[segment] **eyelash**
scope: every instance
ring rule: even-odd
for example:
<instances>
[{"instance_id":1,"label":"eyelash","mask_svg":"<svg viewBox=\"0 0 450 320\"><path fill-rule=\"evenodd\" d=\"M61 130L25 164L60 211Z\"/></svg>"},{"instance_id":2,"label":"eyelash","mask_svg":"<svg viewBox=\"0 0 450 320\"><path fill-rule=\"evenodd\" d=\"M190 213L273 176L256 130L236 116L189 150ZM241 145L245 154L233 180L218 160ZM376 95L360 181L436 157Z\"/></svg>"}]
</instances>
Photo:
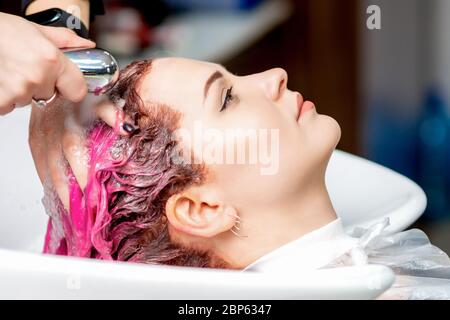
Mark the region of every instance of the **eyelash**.
<instances>
[{"instance_id":1,"label":"eyelash","mask_svg":"<svg viewBox=\"0 0 450 320\"><path fill-rule=\"evenodd\" d=\"M228 89L227 89L225 98L221 107L220 112L224 111L228 106L229 102L233 100L234 96L232 93L233 86L232 88L232 86Z\"/></svg>"}]
</instances>

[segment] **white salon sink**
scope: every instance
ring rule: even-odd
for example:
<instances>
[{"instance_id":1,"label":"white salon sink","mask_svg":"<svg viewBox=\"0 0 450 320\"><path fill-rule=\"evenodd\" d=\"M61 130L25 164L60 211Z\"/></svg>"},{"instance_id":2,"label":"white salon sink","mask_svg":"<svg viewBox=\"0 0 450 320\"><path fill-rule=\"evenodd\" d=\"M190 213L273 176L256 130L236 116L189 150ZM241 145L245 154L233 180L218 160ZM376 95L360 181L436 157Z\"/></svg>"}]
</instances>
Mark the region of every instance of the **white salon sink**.
<instances>
[{"instance_id":1,"label":"white salon sink","mask_svg":"<svg viewBox=\"0 0 450 320\"><path fill-rule=\"evenodd\" d=\"M49 298L64 299L68 298L87 299L129 298L140 299L302 299L372 299L390 286L393 280L393 274L388 268L381 266L355 267L318 271L293 277L284 275L274 276L255 273L215 270L200 270L162 266L153 266L44 255L40 254L46 229L47 217L41 203L43 192L33 164L27 141L27 135L29 111L26 107L0 119L0 217L0 298ZM336 150L332 157L327 174L327 183L333 203L347 230L357 226L367 226L387 216L391 221L390 232L402 231L413 223L424 211L426 204L425 194L415 183L403 176L367 160Z\"/></svg>"}]
</instances>

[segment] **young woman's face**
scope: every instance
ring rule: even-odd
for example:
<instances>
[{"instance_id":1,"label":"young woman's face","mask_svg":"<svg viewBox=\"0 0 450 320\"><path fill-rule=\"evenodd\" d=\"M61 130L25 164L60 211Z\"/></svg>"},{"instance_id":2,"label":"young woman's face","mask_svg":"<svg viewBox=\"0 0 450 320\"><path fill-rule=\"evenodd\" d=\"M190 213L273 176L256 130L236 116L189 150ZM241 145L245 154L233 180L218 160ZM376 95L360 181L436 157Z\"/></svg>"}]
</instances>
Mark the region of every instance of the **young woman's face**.
<instances>
[{"instance_id":1,"label":"young woman's face","mask_svg":"<svg viewBox=\"0 0 450 320\"><path fill-rule=\"evenodd\" d=\"M296 196L317 178L322 180L328 160L340 137L340 128L332 118L317 113L313 103L304 100L300 93L287 89L287 73L280 68L246 76L235 76L217 64L177 58L163 58L154 61L150 72L143 78L139 88L139 94L144 102L167 104L182 114L179 133L183 145L190 149L194 158L206 164L211 178L210 183L219 189L223 200L238 208L268 206L281 202L287 197Z\"/></svg>"}]
</instances>

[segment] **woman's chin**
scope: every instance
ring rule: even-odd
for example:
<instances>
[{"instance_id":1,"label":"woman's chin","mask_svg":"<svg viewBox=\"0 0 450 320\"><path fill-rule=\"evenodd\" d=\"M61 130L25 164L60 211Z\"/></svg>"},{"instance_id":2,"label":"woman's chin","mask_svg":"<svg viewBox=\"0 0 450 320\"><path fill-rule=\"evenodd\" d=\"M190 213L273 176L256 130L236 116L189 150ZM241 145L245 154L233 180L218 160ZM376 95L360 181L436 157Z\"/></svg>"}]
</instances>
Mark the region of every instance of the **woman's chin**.
<instances>
[{"instance_id":1,"label":"woman's chin","mask_svg":"<svg viewBox=\"0 0 450 320\"><path fill-rule=\"evenodd\" d=\"M334 141L335 141L333 149L335 149L339 142L341 137L341 128L339 124L334 118L327 116L325 116L329 118L330 126L329 124L331 133L330 135L334 137Z\"/></svg>"},{"instance_id":2,"label":"woman's chin","mask_svg":"<svg viewBox=\"0 0 450 320\"><path fill-rule=\"evenodd\" d=\"M333 118L329 116L325 115L318 115L318 121L317 125L314 129L315 131L315 135L314 148L321 154L320 158L326 162L328 162L329 158L335 149L339 142L341 137L341 129L337 121Z\"/></svg>"}]
</instances>

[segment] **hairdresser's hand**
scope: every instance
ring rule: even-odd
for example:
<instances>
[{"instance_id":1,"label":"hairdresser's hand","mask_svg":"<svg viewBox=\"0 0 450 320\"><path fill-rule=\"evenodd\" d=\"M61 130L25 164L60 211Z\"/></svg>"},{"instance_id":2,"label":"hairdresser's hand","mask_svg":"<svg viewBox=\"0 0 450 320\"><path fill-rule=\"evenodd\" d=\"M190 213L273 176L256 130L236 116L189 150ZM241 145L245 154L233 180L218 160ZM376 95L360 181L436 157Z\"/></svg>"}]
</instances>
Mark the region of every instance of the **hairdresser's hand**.
<instances>
[{"instance_id":1,"label":"hairdresser's hand","mask_svg":"<svg viewBox=\"0 0 450 320\"><path fill-rule=\"evenodd\" d=\"M80 103L75 104L65 102L60 99L42 110L33 105L31 115L29 129L29 143L38 174L43 184L51 183L65 208L68 209L69 203L69 190L67 182L67 166L71 169L82 191L87 184L88 168L88 144L86 140L86 131L93 119L100 119L112 127L119 135L128 136L137 130L129 117L125 115L121 107L113 104L106 98L89 95Z\"/></svg>"},{"instance_id":2,"label":"hairdresser's hand","mask_svg":"<svg viewBox=\"0 0 450 320\"><path fill-rule=\"evenodd\" d=\"M80 154L88 155L88 147L85 139L86 135L81 133L85 131L86 127L83 123L85 122L92 123L92 119L100 119L114 129L118 135L129 136L135 133L138 128L134 124L130 117L124 113L123 106L114 104L108 99L102 96L98 97L89 94L78 107L73 109L74 112L70 126L65 126L62 136L62 152L65 159L68 163L81 189L84 189L87 183L88 170L87 161L80 161ZM66 115L66 123L71 116Z\"/></svg>"},{"instance_id":3,"label":"hairdresser's hand","mask_svg":"<svg viewBox=\"0 0 450 320\"><path fill-rule=\"evenodd\" d=\"M95 43L77 36L74 32L66 28L45 27L35 24L17 16L0 13L0 29L2 33L0 40L0 116L12 111L15 107L29 104L32 98L43 99L49 99L57 91L63 99L75 102L79 102L86 96L87 88L81 72L59 49L66 48L87 48L94 47Z\"/></svg>"}]
</instances>

